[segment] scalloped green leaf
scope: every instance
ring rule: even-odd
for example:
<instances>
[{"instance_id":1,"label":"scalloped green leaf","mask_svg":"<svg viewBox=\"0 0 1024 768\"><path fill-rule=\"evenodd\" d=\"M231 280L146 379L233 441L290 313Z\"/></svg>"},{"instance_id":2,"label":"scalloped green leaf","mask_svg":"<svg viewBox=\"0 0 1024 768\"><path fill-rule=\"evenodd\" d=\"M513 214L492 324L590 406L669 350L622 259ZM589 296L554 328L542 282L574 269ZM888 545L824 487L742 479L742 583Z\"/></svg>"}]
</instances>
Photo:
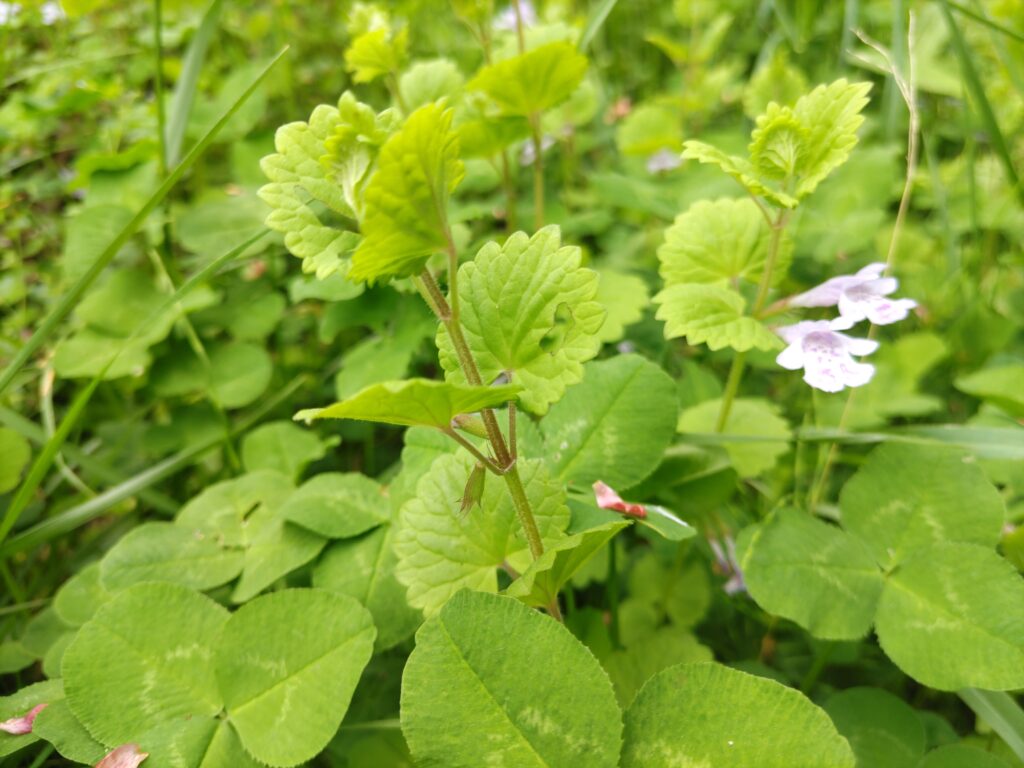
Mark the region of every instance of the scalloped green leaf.
<instances>
[{"instance_id":1,"label":"scalloped green leaf","mask_svg":"<svg viewBox=\"0 0 1024 768\"><path fill-rule=\"evenodd\" d=\"M467 85L468 89L482 91L496 103L504 115L527 116L545 111L565 101L581 83L586 72L589 61L570 42L554 41L483 68Z\"/></svg>"},{"instance_id":2,"label":"scalloped green leaf","mask_svg":"<svg viewBox=\"0 0 1024 768\"><path fill-rule=\"evenodd\" d=\"M864 542L836 527L795 509L781 509L773 513L761 524L744 529L738 539L737 550L744 581L751 596L768 612L795 621L816 637L832 640L852 640L864 637L871 627L883 585L882 573Z\"/></svg>"},{"instance_id":3,"label":"scalloped green leaf","mask_svg":"<svg viewBox=\"0 0 1024 768\"><path fill-rule=\"evenodd\" d=\"M408 39L408 28L403 28L395 33L386 25L367 31L357 36L345 52L346 69L352 74L355 83L366 83L387 75L393 75L403 68L407 57Z\"/></svg>"},{"instance_id":4,"label":"scalloped green leaf","mask_svg":"<svg viewBox=\"0 0 1024 768\"><path fill-rule=\"evenodd\" d=\"M562 625L510 598L463 590L420 629L403 675L401 706L402 729L417 765L468 768L496 765L536 768L579 765L589 768L612 768L617 765L621 742L621 716L610 681L589 650Z\"/></svg>"},{"instance_id":5,"label":"scalloped green leaf","mask_svg":"<svg viewBox=\"0 0 1024 768\"><path fill-rule=\"evenodd\" d=\"M309 421L326 418L351 419L405 426L428 426L446 430L455 416L503 405L515 399L523 388L516 384L493 386L469 386L423 379L411 379L403 381L372 384L346 400L321 408L303 410L295 415L295 419Z\"/></svg>"},{"instance_id":6,"label":"scalloped green leaf","mask_svg":"<svg viewBox=\"0 0 1024 768\"><path fill-rule=\"evenodd\" d=\"M660 305L655 318L665 321L665 337L669 339L683 337L692 345L706 344L712 350L728 348L743 352L751 349L774 350L783 347L780 339L759 321L744 314L746 303L743 297L732 289L714 285L686 284L670 286L655 296L654 302Z\"/></svg>"},{"instance_id":7,"label":"scalloped green leaf","mask_svg":"<svg viewBox=\"0 0 1024 768\"><path fill-rule=\"evenodd\" d=\"M920 547L945 542L964 542L996 547L1005 516L1003 499L973 458L952 447L887 443L874 449L861 469L844 486L840 495L841 520L845 529L866 541L880 566L889 570Z\"/></svg>"},{"instance_id":8,"label":"scalloped green leaf","mask_svg":"<svg viewBox=\"0 0 1024 768\"><path fill-rule=\"evenodd\" d=\"M322 590L284 590L261 597L240 608L228 620L216 646L215 665L217 679L229 718L247 751L266 765L285 768L310 760L326 746L336 732L346 712L360 675L371 657L376 633L369 612L351 597Z\"/></svg>"},{"instance_id":9,"label":"scalloped green leaf","mask_svg":"<svg viewBox=\"0 0 1024 768\"><path fill-rule=\"evenodd\" d=\"M304 272L314 272L321 279L336 273L344 274L348 271L349 256L360 238L354 232L334 226L339 217L354 219L356 213L345 198L344 189L325 168L320 159L328 154L326 142L342 123L341 103L354 98L346 92L339 101L339 107L320 105L316 107L307 122L293 122L280 127L275 134L275 154L263 158L260 165L270 182L259 190L258 195L273 208L265 222L269 228L283 234L286 247L294 255L302 259Z\"/></svg>"},{"instance_id":10,"label":"scalloped green leaf","mask_svg":"<svg viewBox=\"0 0 1024 768\"><path fill-rule=\"evenodd\" d=\"M695 283L724 285L736 279L743 279L756 284L761 280L773 232L756 205L750 198L736 199L722 198L712 201L699 201L677 217L665 233L665 242L658 250L660 273L667 287L679 284ZM773 276L777 282L785 275L792 252L792 241L785 237L781 240Z\"/></svg>"},{"instance_id":11,"label":"scalloped green leaf","mask_svg":"<svg viewBox=\"0 0 1024 768\"><path fill-rule=\"evenodd\" d=\"M794 209L799 201L791 195L774 189L758 178L756 170L747 159L730 155L707 143L695 140L684 141L683 158L696 160L701 163L715 165L753 194L762 196L780 207Z\"/></svg>"},{"instance_id":12,"label":"scalloped green leaf","mask_svg":"<svg viewBox=\"0 0 1024 768\"><path fill-rule=\"evenodd\" d=\"M370 282L415 274L422 269L430 255L446 248L449 242L447 208L449 197L463 178L464 166L459 157L458 139L451 127L453 112L435 102L419 108L409 116L404 125L385 142L380 151L376 170L366 184L361 228L364 238L354 253L349 277L354 280Z\"/></svg>"},{"instance_id":13,"label":"scalloped green leaf","mask_svg":"<svg viewBox=\"0 0 1024 768\"><path fill-rule=\"evenodd\" d=\"M65 691L71 709L93 737L110 746L137 740L145 732L170 718L211 716L220 711L223 700L214 677L212 650L229 616L224 608L199 593L177 584L146 583L127 588L99 609L81 629L64 654L62 666Z\"/></svg>"},{"instance_id":14,"label":"scalloped green leaf","mask_svg":"<svg viewBox=\"0 0 1024 768\"><path fill-rule=\"evenodd\" d=\"M506 484L499 478L488 476L479 506L465 513L460 512L460 501L474 463L470 457L461 454L439 456L419 482L415 497L401 508L394 548L399 561L396 570L397 579L406 586L409 604L432 615L453 595L463 587L496 593L498 587L497 570L507 563L520 572L531 562L528 547ZM559 538L570 520L563 487L549 476L542 462L520 460L518 465L524 487L543 539L550 542Z\"/></svg>"},{"instance_id":15,"label":"scalloped green leaf","mask_svg":"<svg viewBox=\"0 0 1024 768\"><path fill-rule=\"evenodd\" d=\"M620 490L634 486L653 472L674 437L678 403L675 383L659 367L639 356L630 354L589 363L585 366L583 380L567 390L565 396L553 406L541 424L545 445L545 454L554 472L567 481L589 487L599 479Z\"/></svg>"},{"instance_id":16,"label":"scalloped green leaf","mask_svg":"<svg viewBox=\"0 0 1024 768\"><path fill-rule=\"evenodd\" d=\"M993 690L1010 690L1024 687L1024 578L1011 564L987 547L965 543L937 543L917 549L887 576L876 616L876 629L882 649L907 674L928 687L950 691L971 687Z\"/></svg>"},{"instance_id":17,"label":"scalloped green leaf","mask_svg":"<svg viewBox=\"0 0 1024 768\"><path fill-rule=\"evenodd\" d=\"M560 232L556 226L545 227L531 237L520 231L510 236L502 247L493 241L484 246L473 261L461 265L458 275L463 330L484 382L492 381L505 373L512 383L521 385L520 403L527 409L542 415L564 392L566 387L582 379L583 363L596 355L602 345L597 335L605 316L605 310L596 300L598 281L596 273L580 266L582 255L578 246L562 246ZM446 328L439 327L437 338L441 362L448 380L461 384L466 381Z\"/></svg>"},{"instance_id":18,"label":"scalloped green leaf","mask_svg":"<svg viewBox=\"0 0 1024 768\"><path fill-rule=\"evenodd\" d=\"M682 766L756 766L760 768L793 768L798 765L819 768L854 768L855 757L847 742L836 730L828 716L801 693L767 678L758 677L717 664L709 662L674 666L656 675L643 687L625 714L625 740L621 768L678 768Z\"/></svg>"}]
</instances>

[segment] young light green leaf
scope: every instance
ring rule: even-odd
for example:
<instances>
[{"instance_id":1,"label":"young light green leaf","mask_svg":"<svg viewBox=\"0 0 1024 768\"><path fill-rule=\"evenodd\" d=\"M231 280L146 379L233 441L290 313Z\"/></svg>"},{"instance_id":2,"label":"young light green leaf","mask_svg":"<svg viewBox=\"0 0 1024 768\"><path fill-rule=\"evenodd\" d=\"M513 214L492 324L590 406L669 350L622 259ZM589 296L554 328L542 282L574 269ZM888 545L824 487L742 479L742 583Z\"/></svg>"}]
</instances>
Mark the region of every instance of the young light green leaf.
<instances>
[{"instance_id":1,"label":"young light green leaf","mask_svg":"<svg viewBox=\"0 0 1024 768\"><path fill-rule=\"evenodd\" d=\"M402 96L402 100L408 109L414 110L424 105L447 97L451 97L462 89L465 79L455 63L446 57L427 61L419 61L412 65L399 79L399 91Z\"/></svg>"},{"instance_id":2,"label":"young light green leaf","mask_svg":"<svg viewBox=\"0 0 1024 768\"><path fill-rule=\"evenodd\" d=\"M456 415L499 406L515 399L522 387L516 384L487 387L468 386L423 379L411 379L406 381L388 382L371 385L344 401L321 408L303 410L296 414L295 419L309 421L326 418L351 419L405 426L427 426L447 430Z\"/></svg>"},{"instance_id":3,"label":"young light green leaf","mask_svg":"<svg viewBox=\"0 0 1024 768\"><path fill-rule=\"evenodd\" d=\"M564 479L588 488L599 479L618 489L633 487L650 474L660 462L664 452L674 437L678 402L675 384L659 367L637 355L622 355L607 360L592 362L585 366L583 380L569 389L561 400L553 406L541 425L545 443L545 454L555 472Z\"/></svg>"},{"instance_id":4,"label":"young light green leaf","mask_svg":"<svg viewBox=\"0 0 1024 768\"><path fill-rule=\"evenodd\" d=\"M564 626L510 598L463 590L417 632L416 646L404 669L401 704L402 729L417 765L468 768L490 765L533 767L585 765L589 768L616 767L621 744L621 716L609 679L588 650ZM568 681L572 684L552 685L553 680Z\"/></svg>"},{"instance_id":5,"label":"young light green leaf","mask_svg":"<svg viewBox=\"0 0 1024 768\"><path fill-rule=\"evenodd\" d=\"M0 494L6 493L17 486L21 475L31 457L31 448L28 442L23 436L11 429L4 427L0 427Z\"/></svg>"},{"instance_id":6,"label":"young light green leaf","mask_svg":"<svg viewBox=\"0 0 1024 768\"><path fill-rule=\"evenodd\" d=\"M721 443L738 473L744 477L753 477L773 467L777 459L789 450L790 425L780 414L779 407L768 401L757 398L740 398L735 400L721 434ZM680 416L677 429L681 434L694 433L708 435L715 433L722 402L720 398L706 401L684 411ZM728 435L734 435L738 438L734 443L728 440Z\"/></svg>"},{"instance_id":7,"label":"young light green leaf","mask_svg":"<svg viewBox=\"0 0 1024 768\"><path fill-rule=\"evenodd\" d=\"M241 446L241 458L246 471L273 470L283 473L293 480L297 480L309 463L324 458L326 445L314 432L304 429L289 421L275 421L261 425L244 436Z\"/></svg>"},{"instance_id":8,"label":"young light green leaf","mask_svg":"<svg viewBox=\"0 0 1024 768\"><path fill-rule=\"evenodd\" d=\"M677 766L756 766L760 768L792 768L799 765L820 768L854 768L854 753L823 711L800 693L769 679L753 676L712 662L674 666L656 675L641 690L625 714L625 741L621 768L673 768Z\"/></svg>"},{"instance_id":9,"label":"young light green leaf","mask_svg":"<svg viewBox=\"0 0 1024 768\"><path fill-rule=\"evenodd\" d=\"M54 597L53 608L62 621L72 627L78 627L90 620L98 608L109 600L112 596L101 582L101 563L93 562L81 569L60 587Z\"/></svg>"},{"instance_id":10,"label":"young light green leaf","mask_svg":"<svg viewBox=\"0 0 1024 768\"><path fill-rule=\"evenodd\" d=\"M683 337L692 345L707 344L712 351L728 347L741 352L752 349L773 350L783 347L780 339L758 320L744 315L746 301L737 291L721 286L697 284L682 284L668 287L655 296L654 302L660 305L655 317L665 322L665 337L669 339Z\"/></svg>"},{"instance_id":11,"label":"young light green leaf","mask_svg":"<svg viewBox=\"0 0 1024 768\"><path fill-rule=\"evenodd\" d=\"M602 344L617 342L623 338L626 327L640 321L650 301L650 295L645 281L636 275L609 269L600 269L598 290L595 300L605 308L607 316L597 335Z\"/></svg>"},{"instance_id":12,"label":"young light green leaf","mask_svg":"<svg viewBox=\"0 0 1024 768\"><path fill-rule=\"evenodd\" d=\"M558 540L549 545L541 557L531 563L526 571L507 588L506 594L521 600L528 605L539 607L547 606L556 601L559 590L603 547L607 544L623 529L629 526L629 521L621 520L611 522Z\"/></svg>"},{"instance_id":13,"label":"young light green leaf","mask_svg":"<svg viewBox=\"0 0 1024 768\"><path fill-rule=\"evenodd\" d=\"M313 477L297 489L280 508L279 513L283 519L329 538L347 538L356 536L389 520L390 516L388 501L380 485L374 480L359 473L323 473Z\"/></svg>"},{"instance_id":14,"label":"young light green leaf","mask_svg":"<svg viewBox=\"0 0 1024 768\"><path fill-rule=\"evenodd\" d=\"M409 604L431 615L462 587L491 592L498 591L497 569L506 564L521 572L530 562L527 545L508 490L502 482L487 482L479 507L465 514L459 512L460 499L474 463L470 457L461 454L439 456L419 482L416 496L402 507L394 548L399 561L395 575L408 589ZM568 523L569 515L562 486L550 478L541 461L519 461L523 484L542 536L548 542L557 539Z\"/></svg>"},{"instance_id":15,"label":"young light green leaf","mask_svg":"<svg viewBox=\"0 0 1024 768\"><path fill-rule=\"evenodd\" d=\"M701 163L715 165L735 180L752 194L761 196L782 208L795 208L799 201L791 195L773 188L759 178L755 169L748 160L737 156L728 155L712 145L696 140L689 140L684 142L683 158L696 160Z\"/></svg>"},{"instance_id":16,"label":"young light green leaf","mask_svg":"<svg viewBox=\"0 0 1024 768\"><path fill-rule=\"evenodd\" d=\"M99 609L94 617L81 628L65 652L62 667L65 691L72 710L93 737L104 744L113 745L130 742L161 722L177 717L215 715L222 707L222 698L214 678L211 651L229 615L225 609L202 595L180 585L149 583L129 587Z\"/></svg>"},{"instance_id":17,"label":"young light green leaf","mask_svg":"<svg viewBox=\"0 0 1024 768\"><path fill-rule=\"evenodd\" d=\"M184 526L166 522L150 522L135 528L122 538L104 557L100 566L102 587L108 590L116 591L140 582L168 582L199 590L207 590L226 583L238 576L242 569L244 558L242 551L222 548L210 537L198 535Z\"/></svg>"},{"instance_id":18,"label":"young light green leaf","mask_svg":"<svg viewBox=\"0 0 1024 768\"><path fill-rule=\"evenodd\" d=\"M582 255L578 247L562 246L559 228L549 225L530 237L521 231L510 236L502 247L492 241L483 247L473 261L461 265L458 275L464 333L486 383L504 374L524 388L519 401L529 410L542 415L562 394L566 387L582 379L583 363L596 355L601 345L597 336L606 312L596 301L597 274L580 266ZM436 337L447 380L462 384L465 380L454 348L446 330L440 326Z\"/></svg>"},{"instance_id":19,"label":"young light green leaf","mask_svg":"<svg viewBox=\"0 0 1024 768\"><path fill-rule=\"evenodd\" d=\"M875 768L903 768L916 765L925 752L926 736L924 724L916 711L901 699L882 689L866 687L856 687L843 690L829 697L824 707L839 732L847 739L857 758L858 764Z\"/></svg>"},{"instance_id":20,"label":"young light green leaf","mask_svg":"<svg viewBox=\"0 0 1024 768\"><path fill-rule=\"evenodd\" d=\"M360 537L334 543L325 552L313 571L313 586L353 596L370 611L378 633L376 643L377 650L386 650L408 638L422 622L422 613L408 605L405 588L395 578L395 569L398 561L393 546L396 527L387 523Z\"/></svg>"},{"instance_id":21,"label":"young light green leaf","mask_svg":"<svg viewBox=\"0 0 1024 768\"><path fill-rule=\"evenodd\" d=\"M321 590L283 590L256 599L236 611L226 623L216 647L215 664L216 676L229 717L247 751L264 764L286 768L311 759L327 745L345 716L355 686L372 653L375 632L369 612L351 597Z\"/></svg>"},{"instance_id":22,"label":"young light green leaf","mask_svg":"<svg viewBox=\"0 0 1024 768\"><path fill-rule=\"evenodd\" d=\"M667 287L689 283L704 283L724 286L738 277L756 284L761 280L773 232L753 201L747 198L739 199L721 198L713 201L699 201L677 217L674 222L665 232L665 242L658 250L660 273ZM792 249L790 240L784 237L781 241L773 274L777 280L785 275Z\"/></svg>"},{"instance_id":23,"label":"young light green leaf","mask_svg":"<svg viewBox=\"0 0 1024 768\"><path fill-rule=\"evenodd\" d=\"M395 32L385 25L358 35L345 52L346 69L353 74L354 83L366 83L387 75L393 75L403 69L407 58L408 38L408 29L404 28Z\"/></svg>"},{"instance_id":24,"label":"young light green leaf","mask_svg":"<svg viewBox=\"0 0 1024 768\"><path fill-rule=\"evenodd\" d=\"M355 218L355 211L345 197L344 191L320 161L328 153L326 142L343 123L342 107L357 109L354 97L346 92L339 101L339 107L324 105L317 106L307 122L294 122L280 127L274 137L277 153L263 158L260 166L270 182L259 190L259 196L273 208L266 220L266 226L284 235L285 245L291 253L302 259L304 272L315 272L321 280L337 272L343 274L348 270L349 256L359 239L355 233L334 226L317 209L325 208L337 216Z\"/></svg>"},{"instance_id":25,"label":"young light green leaf","mask_svg":"<svg viewBox=\"0 0 1024 768\"><path fill-rule=\"evenodd\" d=\"M364 238L354 253L349 278L369 282L417 274L429 256L448 247L450 237L447 212L448 198L464 176L464 167L459 157L458 140L451 128L452 112L433 102L420 108L409 116L402 128L390 137L380 150L377 169L367 183L364 196L364 211L361 228Z\"/></svg>"},{"instance_id":26,"label":"young light green leaf","mask_svg":"<svg viewBox=\"0 0 1024 768\"><path fill-rule=\"evenodd\" d=\"M1009 690L1024 687L1024 581L1014 567L989 548L973 544L943 542L917 548L888 576L877 610L876 629L882 649L904 672L923 684L943 691L974 687L991 690Z\"/></svg>"},{"instance_id":27,"label":"young light green leaf","mask_svg":"<svg viewBox=\"0 0 1024 768\"><path fill-rule=\"evenodd\" d=\"M504 115L527 116L545 111L565 101L581 83L588 66L587 58L579 53L573 45L565 41L556 41L485 67L468 83L467 89L485 92L497 105Z\"/></svg>"},{"instance_id":28,"label":"young light green leaf","mask_svg":"<svg viewBox=\"0 0 1024 768\"><path fill-rule=\"evenodd\" d=\"M868 547L859 539L804 512L793 509L781 509L773 513L761 524L744 529L737 542L738 557L748 591L761 607L771 613L797 622L816 637L833 640L849 640L862 638L870 630L883 584L882 575Z\"/></svg>"},{"instance_id":29,"label":"young light green leaf","mask_svg":"<svg viewBox=\"0 0 1024 768\"><path fill-rule=\"evenodd\" d=\"M844 487L840 496L841 517L844 528L867 542L878 563L886 570L911 555L916 548L941 542L968 542L992 547L996 545L1005 516L1004 504L998 492L973 460L957 449L937 446L888 443L876 448L859 471Z\"/></svg>"}]
</instances>

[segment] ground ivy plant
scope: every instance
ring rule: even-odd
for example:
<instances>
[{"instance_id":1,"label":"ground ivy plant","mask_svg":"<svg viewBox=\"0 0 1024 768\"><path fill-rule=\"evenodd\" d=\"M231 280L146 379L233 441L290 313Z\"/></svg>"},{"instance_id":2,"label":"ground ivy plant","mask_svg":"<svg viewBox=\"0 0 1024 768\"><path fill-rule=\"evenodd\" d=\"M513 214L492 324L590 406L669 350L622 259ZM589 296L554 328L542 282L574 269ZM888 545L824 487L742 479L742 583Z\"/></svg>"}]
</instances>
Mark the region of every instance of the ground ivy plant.
<instances>
[{"instance_id":1,"label":"ground ivy plant","mask_svg":"<svg viewBox=\"0 0 1024 768\"><path fill-rule=\"evenodd\" d=\"M585 226L562 215L574 190L552 190L551 147L569 155L599 81L585 31L540 20L527 2L496 16L491 3L454 1L453 10L480 48L475 71L447 58L414 60L408 28L380 7L356 3L347 21L349 91L276 130L273 152L261 159L266 223L303 272L293 292L317 300L321 335L345 327L351 314L379 312L381 332L347 348L332 379L334 392L244 434L227 478L203 486L163 517L128 526L73 575L0 652L5 671L39 664L45 678L0 698L0 759L45 741L62 760L105 767L288 768L296 765L708 767L982 766L989 755L948 735L949 725L877 687L851 685L810 695L829 657L869 655L865 664L913 681L922 705L941 691L969 697L1024 689L1024 583L1017 568L999 551L1007 519L999 452L982 454L907 432L862 435L873 446L830 501L834 442L848 437L849 398L836 424L821 397L845 397L894 372L877 328L910 319L920 302L897 293L894 232L886 260L833 268L815 288L797 271L802 227L856 150L873 86L845 78L810 87L783 55L774 56L741 102L754 124L739 155L680 133L671 99L640 106L616 132L616 142L651 174L705 172L715 194L674 205L649 254L659 270L656 292L622 265L595 264ZM148 367L156 350L192 312L217 312L213 293L161 313L146 334L125 336L122 317L148 310L162 296L146 273L121 268L75 310L78 325L53 351L61 376L115 380ZM236 321L202 367L155 362L152 382L170 397L211 390L216 413L254 401L272 380L260 329ZM733 20L693 6L687 45L650 35L689 86L682 106L695 136L710 113L700 101L734 77L728 64L709 65ZM329 448L356 435L370 445L377 433L402 441L399 461L382 472L331 465ZM728 644L761 643L754 661L726 665L697 626L712 613ZM1019 416L1011 373L959 379L961 391L987 393ZM0 467L0 493L16 487L28 456L17 435L0 427L0 444L20 468ZM787 676L768 664L786 641L805 665ZM238 297L240 315L248 298L276 317L284 300L273 291ZM801 487L808 443L825 457L810 489ZM778 391L789 392L808 416L797 429L783 412ZM624 340L627 325L654 328L652 345ZM128 341L110 356L90 351L111 334ZM729 597L713 603L709 561ZM794 468L769 475L796 442ZM261 380L254 390L231 377L239 368ZM483 207L472 194L487 183L496 193ZM704 364L711 359L728 371L722 386ZM756 371L760 396L742 395ZM797 370L810 389L791 387Z\"/></svg>"}]
</instances>

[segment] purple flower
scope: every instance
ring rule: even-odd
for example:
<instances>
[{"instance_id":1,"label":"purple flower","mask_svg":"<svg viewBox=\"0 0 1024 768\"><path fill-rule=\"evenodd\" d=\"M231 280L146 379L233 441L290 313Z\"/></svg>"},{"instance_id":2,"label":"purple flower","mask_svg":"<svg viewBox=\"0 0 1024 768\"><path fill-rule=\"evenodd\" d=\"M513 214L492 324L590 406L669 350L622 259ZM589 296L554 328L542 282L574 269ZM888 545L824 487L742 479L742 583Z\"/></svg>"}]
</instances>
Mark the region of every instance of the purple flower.
<instances>
[{"instance_id":1,"label":"purple flower","mask_svg":"<svg viewBox=\"0 0 1024 768\"><path fill-rule=\"evenodd\" d=\"M676 152L671 151L667 149L662 149L657 152L649 156L646 163L646 170L651 174L673 170L679 167L682 162L681 156Z\"/></svg>"},{"instance_id":2,"label":"purple flower","mask_svg":"<svg viewBox=\"0 0 1024 768\"><path fill-rule=\"evenodd\" d=\"M516 14L514 4L518 4L524 27L531 27L537 25L538 21L538 17L535 8L530 0L513 0L511 4L500 12L494 19L494 29L498 31L514 31L517 25Z\"/></svg>"},{"instance_id":3,"label":"purple flower","mask_svg":"<svg viewBox=\"0 0 1024 768\"><path fill-rule=\"evenodd\" d=\"M847 387L862 386L870 381L875 371L874 366L854 361L852 355L860 356L870 354L878 348L878 343L868 339L857 339L838 332L850 328L854 322L848 318L842 317L831 321L803 321L793 325L778 327L774 331L789 344L776 358L776 363L789 370L804 369L804 380L811 386L826 392L837 392Z\"/></svg>"},{"instance_id":4,"label":"purple flower","mask_svg":"<svg viewBox=\"0 0 1024 768\"><path fill-rule=\"evenodd\" d=\"M854 275L835 277L816 287L789 300L789 305L799 307L815 307L838 306L841 317L853 323L866 319L875 324L882 325L890 324L906 318L910 310L918 305L913 299L888 298L899 287L896 278L880 276L887 266L883 263L873 263L860 270Z\"/></svg>"}]
</instances>

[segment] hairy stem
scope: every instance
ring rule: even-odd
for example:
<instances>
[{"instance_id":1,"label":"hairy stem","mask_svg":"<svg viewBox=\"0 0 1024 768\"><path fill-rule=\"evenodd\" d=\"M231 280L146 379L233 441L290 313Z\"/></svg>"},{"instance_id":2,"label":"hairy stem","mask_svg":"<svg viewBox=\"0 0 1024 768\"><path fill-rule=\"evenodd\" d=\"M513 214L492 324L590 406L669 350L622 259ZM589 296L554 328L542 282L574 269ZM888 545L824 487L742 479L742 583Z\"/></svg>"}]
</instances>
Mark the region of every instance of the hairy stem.
<instances>
[{"instance_id":1,"label":"hairy stem","mask_svg":"<svg viewBox=\"0 0 1024 768\"><path fill-rule=\"evenodd\" d=\"M544 550L539 530L523 485L516 466L512 465L510 469L503 475L513 501L516 512L526 537L532 556L536 560L543 554Z\"/></svg>"}]
</instances>

